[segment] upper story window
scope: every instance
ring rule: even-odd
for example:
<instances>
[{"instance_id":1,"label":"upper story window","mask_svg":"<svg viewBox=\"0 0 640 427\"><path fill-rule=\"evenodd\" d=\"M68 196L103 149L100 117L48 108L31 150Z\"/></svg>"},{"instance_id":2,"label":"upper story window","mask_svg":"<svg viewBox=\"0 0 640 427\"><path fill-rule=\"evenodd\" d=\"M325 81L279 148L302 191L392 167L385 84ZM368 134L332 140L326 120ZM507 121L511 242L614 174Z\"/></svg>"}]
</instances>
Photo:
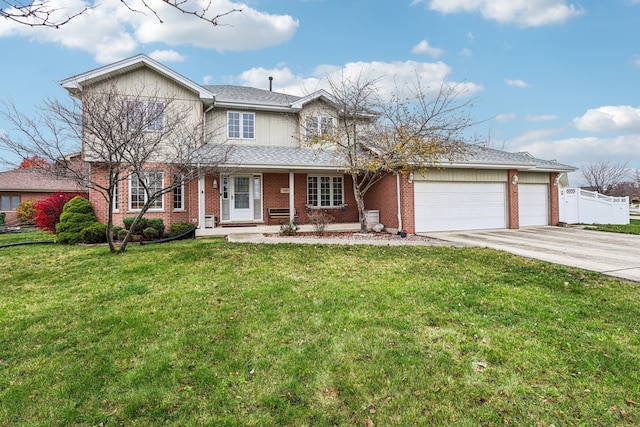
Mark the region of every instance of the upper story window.
<instances>
[{"instance_id":1,"label":"upper story window","mask_svg":"<svg viewBox=\"0 0 640 427\"><path fill-rule=\"evenodd\" d=\"M127 100L126 102L127 118L127 129L133 131L139 130L146 131L160 131L164 129L165 121L165 103L153 101Z\"/></svg>"},{"instance_id":2,"label":"upper story window","mask_svg":"<svg viewBox=\"0 0 640 427\"><path fill-rule=\"evenodd\" d=\"M333 132L335 126L335 122L333 117L325 116L306 116L305 119L304 132L305 136L318 136L327 135Z\"/></svg>"},{"instance_id":3,"label":"upper story window","mask_svg":"<svg viewBox=\"0 0 640 427\"><path fill-rule=\"evenodd\" d=\"M148 201L148 197L144 187L146 185L149 191L149 194L157 193L163 189L164 174L161 172L142 172L138 174L131 174L129 178L129 206L130 210L141 210L146 202ZM163 210L163 196L160 196L153 201L149 210Z\"/></svg>"},{"instance_id":4,"label":"upper story window","mask_svg":"<svg viewBox=\"0 0 640 427\"><path fill-rule=\"evenodd\" d=\"M227 112L227 124L228 138L241 139L255 139L255 113Z\"/></svg>"}]
</instances>

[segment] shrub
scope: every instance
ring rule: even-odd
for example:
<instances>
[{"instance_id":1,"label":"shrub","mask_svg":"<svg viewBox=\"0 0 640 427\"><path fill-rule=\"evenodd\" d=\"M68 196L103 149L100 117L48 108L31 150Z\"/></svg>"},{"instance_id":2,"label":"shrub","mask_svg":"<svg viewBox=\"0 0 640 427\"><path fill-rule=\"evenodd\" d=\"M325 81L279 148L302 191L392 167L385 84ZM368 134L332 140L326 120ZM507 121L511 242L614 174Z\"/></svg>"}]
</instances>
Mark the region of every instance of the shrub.
<instances>
[{"instance_id":1,"label":"shrub","mask_svg":"<svg viewBox=\"0 0 640 427\"><path fill-rule=\"evenodd\" d=\"M296 235L299 229L299 225L297 219L296 221L295 219L288 222L282 222L280 228L280 235L287 236L292 236Z\"/></svg>"},{"instance_id":2,"label":"shrub","mask_svg":"<svg viewBox=\"0 0 640 427\"><path fill-rule=\"evenodd\" d=\"M119 234L122 229L123 231L123 228L119 226L113 226L112 229L112 234L114 239L118 240L119 238Z\"/></svg>"},{"instance_id":3,"label":"shrub","mask_svg":"<svg viewBox=\"0 0 640 427\"><path fill-rule=\"evenodd\" d=\"M150 227L154 228L157 232L157 236L164 236L165 226L163 220L160 218L154 218L148 219L142 216L137 223L133 231L133 235L144 235L144 230ZM130 229L136 217L128 217L123 219L123 223L126 230Z\"/></svg>"},{"instance_id":4,"label":"shrub","mask_svg":"<svg viewBox=\"0 0 640 427\"><path fill-rule=\"evenodd\" d=\"M196 227L192 224L187 222L176 222L171 224L170 228L169 237L177 236L195 228Z\"/></svg>"},{"instance_id":5,"label":"shrub","mask_svg":"<svg viewBox=\"0 0 640 427\"><path fill-rule=\"evenodd\" d=\"M66 203L60 216L60 221L56 226L57 242L65 244L75 244L83 242L81 235L82 231L95 225L99 224L91 203L87 199L77 196ZM103 236L105 234L103 229Z\"/></svg>"},{"instance_id":6,"label":"shrub","mask_svg":"<svg viewBox=\"0 0 640 427\"><path fill-rule=\"evenodd\" d=\"M119 230L118 231L117 236L117 240L122 241L123 241L126 236L128 232L126 229L119 228L121 229Z\"/></svg>"},{"instance_id":7,"label":"shrub","mask_svg":"<svg viewBox=\"0 0 640 427\"><path fill-rule=\"evenodd\" d=\"M34 220L37 226L47 232L56 233L56 224L58 224L64 207L67 202L75 197L80 196L78 193L57 193L47 198L39 201L35 203L34 208L36 212Z\"/></svg>"},{"instance_id":8,"label":"shrub","mask_svg":"<svg viewBox=\"0 0 640 427\"><path fill-rule=\"evenodd\" d=\"M156 228L150 226L150 227L145 228L143 231L143 235L145 239L152 240L158 238L159 234Z\"/></svg>"},{"instance_id":9,"label":"shrub","mask_svg":"<svg viewBox=\"0 0 640 427\"><path fill-rule=\"evenodd\" d=\"M35 224L35 217L37 212L35 208L35 202L32 200L25 200L20 202L16 211L17 218L23 223L32 225Z\"/></svg>"},{"instance_id":10,"label":"shrub","mask_svg":"<svg viewBox=\"0 0 640 427\"><path fill-rule=\"evenodd\" d=\"M142 230L148 226L147 223L147 219L143 217L141 218L140 218L136 225L135 229L133 230L133 234L142 234ZM135 217L128 217L123 219L123 224L126 230L130 229L135 219Z\"/></svg>"},{"instance_id":11,"label":"shrub","mask_svg":"<svg viewBox=\"0 0 640 427\"><path fill-rule=\"evenodd\" d=\"M150 227L153 228L157 231L157 236L155 237L164 237L165 227L163 220L160 218L152 218L147 220L147 227L144 228Z\"/></svg>"},{"instance_id":12,"label":"shrub","mask_svg":"<svg viewBox=\"0 0 640 427\"><path fill-rule=\"evenodd\" d=\"M334 221L334 217L328 213L324 211L318 210L310 210L307 215L308 220L312 225L315 232L318 236L323 236L325 232L328 225Z\"/></svg>"},{"instance_id":13,"label":"shrub","mask_svg":"<svg viewBox=\"0 0 640 427\"><path fill-rule=\"evenodd\" d=\"M106 237L106 233L107 225L97 222L81 230L80 235L81 242L90 244L99 243L104 243L107 241Z\"/></svg>"}]
</instances>

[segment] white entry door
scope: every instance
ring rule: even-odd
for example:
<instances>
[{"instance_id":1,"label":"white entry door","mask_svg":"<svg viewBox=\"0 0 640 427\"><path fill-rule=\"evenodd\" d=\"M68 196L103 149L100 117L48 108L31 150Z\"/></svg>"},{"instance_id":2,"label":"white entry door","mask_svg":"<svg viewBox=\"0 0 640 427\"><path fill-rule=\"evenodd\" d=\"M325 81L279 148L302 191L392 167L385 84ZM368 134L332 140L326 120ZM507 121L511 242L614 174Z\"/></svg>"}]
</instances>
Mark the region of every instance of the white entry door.
<instances>
[{"instance_id":1,"label":"white entry door","mask_svg":"<svg viewBox=\"0 0 640 427\"><path fill-rule=\"evenodd\" d=\"M252 175L238 175L232 177L230 184L231 202L231 221L250 221L254 219L253 210L253 200L254 198L252 192Z\"/></svg>"}]
</instances>

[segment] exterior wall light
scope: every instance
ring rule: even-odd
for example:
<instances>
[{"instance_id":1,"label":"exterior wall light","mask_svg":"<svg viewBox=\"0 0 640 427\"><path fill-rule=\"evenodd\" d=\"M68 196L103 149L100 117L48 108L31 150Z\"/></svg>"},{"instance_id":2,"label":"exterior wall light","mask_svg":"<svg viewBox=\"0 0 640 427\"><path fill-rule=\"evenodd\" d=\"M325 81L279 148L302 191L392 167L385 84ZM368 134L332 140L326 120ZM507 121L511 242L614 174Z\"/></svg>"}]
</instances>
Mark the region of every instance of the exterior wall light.
<instances>
[{"instance_id":1,"label":"exterior wall light","mask_svg":"<svg viewBox=\"0 0 640 427\"><path fill-rule=\"evenodd\" d=\"M218 183L217 179L214 178L213 183L213 188L216 189L218 188Z\"/></svg>"},{"instance_id":2,"label":"exterior wall light","mask_svg":"<svg viewBox=\"0 0 640 427\"><path fill-rule=\"evenodd\" d=\"M511 181L513 185L516 185L518 182L518 175L514 175L512 178L512 181Z\"/></svg>"}]
</instances>

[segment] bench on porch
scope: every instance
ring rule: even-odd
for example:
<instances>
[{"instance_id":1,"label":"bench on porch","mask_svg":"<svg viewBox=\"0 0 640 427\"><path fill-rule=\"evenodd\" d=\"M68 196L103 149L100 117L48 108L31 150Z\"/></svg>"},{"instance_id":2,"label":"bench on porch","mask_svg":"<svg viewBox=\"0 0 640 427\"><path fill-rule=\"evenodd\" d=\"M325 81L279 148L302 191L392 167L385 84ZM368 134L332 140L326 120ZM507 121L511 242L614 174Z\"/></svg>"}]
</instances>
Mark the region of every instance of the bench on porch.
<instances>
[{"instance_id":1,"label":"bench on porch","mask_svg":"<svg viewBox=\"0 0 640 427\"><path fill-rule=\"evenodd\" d=\"M268 208L268 224L270 225L272 219L277 219L289 221L290 215L290 208ZM297 213L298 212L294 211L294 218L297 218Z\"/></svg>"}]
</instances>

